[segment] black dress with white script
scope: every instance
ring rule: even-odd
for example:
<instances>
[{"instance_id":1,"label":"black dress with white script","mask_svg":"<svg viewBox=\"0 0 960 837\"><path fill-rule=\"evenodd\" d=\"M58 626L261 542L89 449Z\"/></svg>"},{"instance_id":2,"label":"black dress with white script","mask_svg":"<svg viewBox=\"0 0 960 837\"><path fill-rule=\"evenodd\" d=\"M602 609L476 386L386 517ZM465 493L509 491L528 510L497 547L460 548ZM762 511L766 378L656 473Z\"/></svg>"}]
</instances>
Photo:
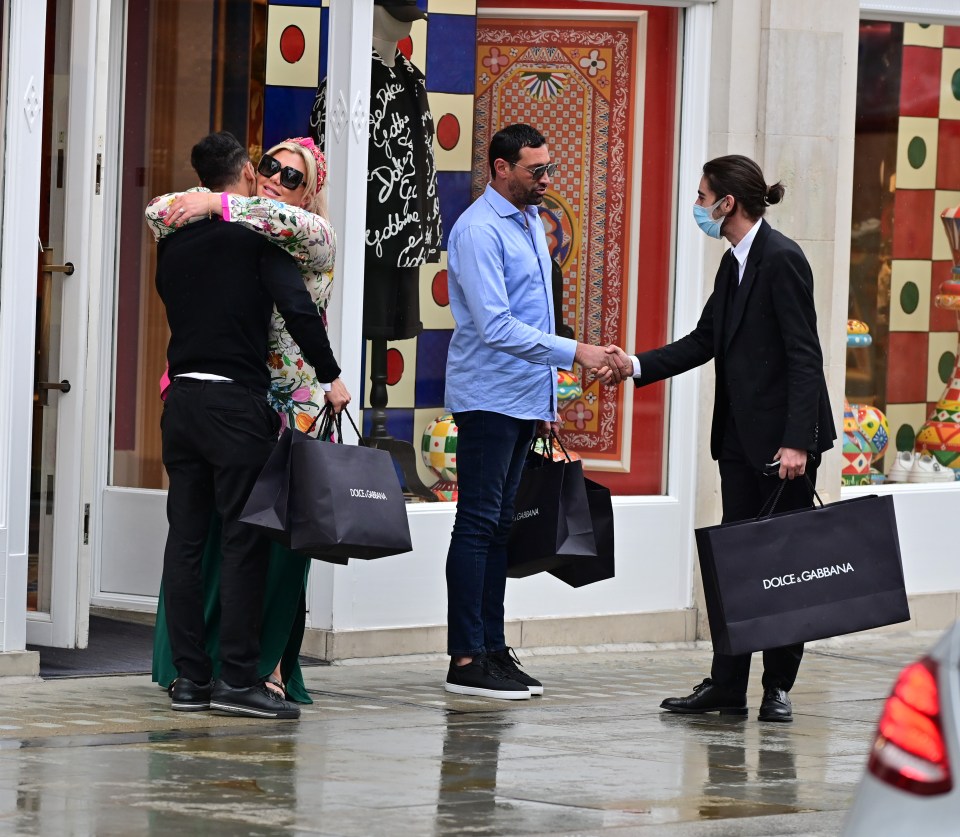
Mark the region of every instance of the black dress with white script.
<instances>
[{"instance_id":1,"label":"black dress with white script","mask_svg":"<svg viewBox=\"0 0 960 837\"><path fill-rule=\"evenodd\" d=\"M374 260L385 267L416 268L426 263L439 261L442 230L433 145L434 125L427 96L424 75L398 50L394 68L386 67L377 52L373 51L371 86L366 245L368 262ZM325 79L319 86L311 117L311 133L320 146L324 148L327 98L327 85Z\"/></svg>"}]
</instances>

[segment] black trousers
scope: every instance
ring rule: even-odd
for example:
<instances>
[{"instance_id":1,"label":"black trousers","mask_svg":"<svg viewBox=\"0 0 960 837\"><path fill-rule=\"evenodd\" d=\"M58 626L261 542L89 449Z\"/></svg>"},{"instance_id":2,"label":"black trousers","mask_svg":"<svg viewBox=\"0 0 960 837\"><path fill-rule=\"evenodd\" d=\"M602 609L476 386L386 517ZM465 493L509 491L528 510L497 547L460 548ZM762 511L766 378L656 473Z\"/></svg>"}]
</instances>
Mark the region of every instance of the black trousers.
<instances>
[{"instance_id":1,"label":"black trousers","mask_svg":"<svg viewBox=\"0 0 960 837\"><path fill-rule=\"evenodd\" d=\"M268 541L254 529L237 521L252 487L275 444L280 424L278 415L267 405L266 396L234 383L178 378L171 385L161 419L163 462L169 477L167 508L169 528L164 555L163 582L169 639L177 674L203 684L211 679L211 662L205 650L201 561L213 510L224 520L221 539L222 563L220 586L221 617L220 636L221 678L233 687L255 685L259 660L260 621L269 547Z\"/></svg>"},{"instance_id":2,"label":"black trousers","mask_svg":"<svg viewBox=\"0 0 960 837\"><path fill-rule=\"evenodd\" d=\"M759 472L748 462L739 439L732 417L727 424L719 465L723 511L722 523L733 522L755 518L781 482L777 475L767 476ZM763 671L762 684L764 689L776 687L789 691L795 682L803 654L803 643L763 651ZM726 655L714 653L710 677L713 682L737 695L746 695L752 655ZM807 482L802 477L787 481L775 511L789 511L812 506L812 497ZM815 485L819 457L809 459L805 471Z\"/></svg>"}]
</instances>

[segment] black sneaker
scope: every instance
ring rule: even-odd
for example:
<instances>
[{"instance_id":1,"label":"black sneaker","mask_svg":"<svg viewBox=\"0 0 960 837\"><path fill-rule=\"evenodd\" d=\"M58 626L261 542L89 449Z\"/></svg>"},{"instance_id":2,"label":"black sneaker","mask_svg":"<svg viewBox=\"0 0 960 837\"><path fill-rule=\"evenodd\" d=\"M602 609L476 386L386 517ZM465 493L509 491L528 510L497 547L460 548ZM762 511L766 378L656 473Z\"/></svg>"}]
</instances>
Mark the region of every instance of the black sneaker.
<instances>
[{"instance_id":1,"label":"black sneaker","mask_svg":"<svg viewBox=\"0 0 960 837\"><path fill-rule=\"evenodd\" d=\"M175 711L202 711L210 708L210 699L214 684L212 680L205 684L199 684L184 677L177 677L169 687L168 692L171 699L171 709Z\"/></svg>"},{"instance_id":2,"label":"black sneaker","mask_svg":"<svg viewBox=\"0 0 960 837\"><path fill-rule=\"evenodd\" d=\"M507 700L518 700L529 699L531 694L525 685L508 677L502 668L485 655L481 655L474 658L471 663L460 666L451 661L444 689L451 693Z\"/></svg>"},{"instance_id":3,"label":"black sneaker","mask_svg":"<svg viewBox=\"0 0 960 837\"><path fill-rule=\"evenodd\" d=\"M210 708L230 714L262 718L283 719L296 719L300 717L300 708L296 704L281 698L278 694L261 683L247 687L234 687L221 680L216 680L210 700Z\"/></svg>"},{"instance_id":4,"label":"black sneaker","mask_svg":"<svg viewBox=\"0 0 960 837\"><path fill-rule=\"evenodd\" d=\"M532 695L542 696L544 692L543 684L526 673L519 667L522 665L512 648L508 647L501 651L488 653L490 657L504 672L508 678L525 685Z\"/></svg>"}]
</instances>

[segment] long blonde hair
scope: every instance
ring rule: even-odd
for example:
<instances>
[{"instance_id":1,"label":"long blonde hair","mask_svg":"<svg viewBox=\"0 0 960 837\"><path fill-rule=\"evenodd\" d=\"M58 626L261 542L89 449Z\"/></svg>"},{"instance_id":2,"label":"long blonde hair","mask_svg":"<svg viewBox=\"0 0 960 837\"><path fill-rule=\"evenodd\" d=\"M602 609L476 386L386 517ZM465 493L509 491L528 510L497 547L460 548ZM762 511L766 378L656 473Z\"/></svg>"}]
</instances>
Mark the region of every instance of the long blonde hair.
<instances>
[{"instance_id":1,"label":"long blonde hair","mask_svg":"<svg viewBox=\"0 0 960 837\"><path fill-rule=\"evenodd\" d=\"M302 160L305 170L304 182L306 187L303 202L304 208L313 213L327 219L328 215L327 192L327 183L325 175L318 190L318 169L317 162L311 150L296 142L284 141L273 146L264 153L272 155L282 150L298 155Z\"/></svg>"}]
</instances>

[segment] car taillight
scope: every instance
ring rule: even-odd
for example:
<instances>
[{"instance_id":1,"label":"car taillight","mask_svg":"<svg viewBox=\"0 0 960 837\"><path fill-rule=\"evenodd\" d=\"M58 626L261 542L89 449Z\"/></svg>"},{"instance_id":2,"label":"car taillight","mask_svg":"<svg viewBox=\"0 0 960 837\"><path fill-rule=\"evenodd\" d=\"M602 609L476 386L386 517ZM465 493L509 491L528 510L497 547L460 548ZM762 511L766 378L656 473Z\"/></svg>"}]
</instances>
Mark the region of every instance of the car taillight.
<instances>
[{"instance_id":1,"label":"car taillight","mask_svg":"<svg viewBox=\"0 0 960 837\"><path fill-rule=\"evenodd\" d=\"M878 727L878 734L871 753L868 769L878 778L905 791L926 795L945 793L952 789L952 779L941 724L937 678L938 664L928 657L909 666L902 671L884 708Z\"/></svg>"}]
</instances>

